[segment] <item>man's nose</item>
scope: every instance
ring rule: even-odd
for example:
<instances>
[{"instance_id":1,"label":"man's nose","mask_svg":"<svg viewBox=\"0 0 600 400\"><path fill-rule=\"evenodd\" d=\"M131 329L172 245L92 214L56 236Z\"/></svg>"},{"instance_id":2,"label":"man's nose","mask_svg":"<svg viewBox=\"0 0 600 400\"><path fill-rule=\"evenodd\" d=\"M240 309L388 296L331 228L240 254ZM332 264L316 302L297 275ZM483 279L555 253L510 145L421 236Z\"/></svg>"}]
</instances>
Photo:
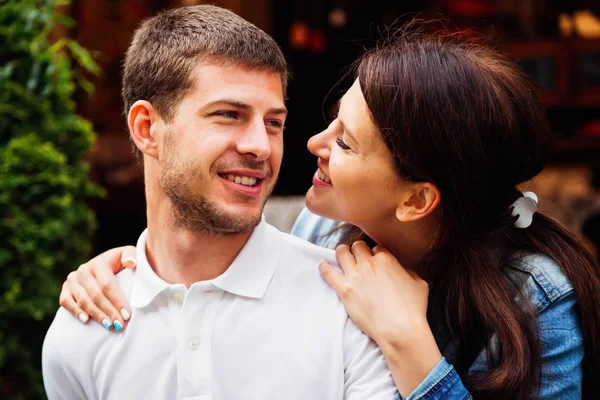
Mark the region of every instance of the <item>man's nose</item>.
<instances>
[{"instance_id":1,"label":"man's nose","mask_svg":"<svg viewBox=\"0 0 600 400\"><path fill-rule=\"evenodd\" d=\"M254 123L248 127L238 140L237 145L237 150L239 154L248 155L252 155L256 160L261 161L267 160L271 154L271 145L269 135L263 120Z\"/></svg>"}]
</instances>

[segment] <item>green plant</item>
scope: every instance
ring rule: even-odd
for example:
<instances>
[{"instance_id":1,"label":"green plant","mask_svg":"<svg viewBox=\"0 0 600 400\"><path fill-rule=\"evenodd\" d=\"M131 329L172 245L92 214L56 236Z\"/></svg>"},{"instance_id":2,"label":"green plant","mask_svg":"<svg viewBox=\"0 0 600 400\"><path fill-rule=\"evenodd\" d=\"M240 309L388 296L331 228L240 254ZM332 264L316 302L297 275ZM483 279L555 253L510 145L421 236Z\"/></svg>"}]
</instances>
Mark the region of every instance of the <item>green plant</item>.
<instances>
[{"instance_id":1,"label":"green plant","mask_svg":"<svg viewBox=\"0 0 600 400\"><path fill-rule=\"evenodd\" d=\"M98 73L99 69L88 52L73 40L62 39L50 44L48 37L58 24L72 26L75 21L57 13L57 7L68 5L68 1L36 0L0 0L0 316L0 398L23 399L45 398L40 369L41 348L44 336L56 311L61 284L70 270L86 260L90 251L90 238L95 225L94 217L85 200L100 193L100 189L88 181L88 167L82 158L90 149L95 137L90 123L76 114L72 95L78 87L90 92L94 88L79 70ZM70 64L73 58L80 67L76 69Z\"/></svg>"}]
</instances>

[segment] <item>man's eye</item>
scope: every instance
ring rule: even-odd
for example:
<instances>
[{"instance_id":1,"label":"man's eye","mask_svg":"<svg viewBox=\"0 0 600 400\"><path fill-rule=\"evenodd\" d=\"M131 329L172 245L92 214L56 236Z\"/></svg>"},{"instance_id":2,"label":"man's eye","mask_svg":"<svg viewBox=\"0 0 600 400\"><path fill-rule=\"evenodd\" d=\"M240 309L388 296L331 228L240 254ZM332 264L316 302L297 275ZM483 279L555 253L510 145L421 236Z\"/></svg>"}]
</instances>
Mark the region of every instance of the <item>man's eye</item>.
<instances>
[{"instance_id":1,"label":"man's eye","mask_svg":"<svg viewBox=\"0 0 600 400\"><path fill-rule=\"evenodd\" d=\"M273 127L280 128L281 128L285 125L284 124L282 121L278 120L271 120L267 121L267 124Z\"/></svg>"},{"instance_id":2,"label":"man's eye","mask_svg":"<svg viewBox=\"0 0 600 400\"><path fill-rule=\"evenodd\" d=\"M336 139L336 141L337 145L341 148L345 150L351 150L351 149L345 142L341 136Z\"/></svg>"},{"instance_id":3,"label":"man's eye","mask_svg":"<svg viewBox=\"0 0 600 400\"><path fill-rule=\"evenodd\" d=\"M226 118L237 119L239 115L238 112L234 111L221 111L216 113L213 115L220 116Z\"/></svg>"}]
</instances>

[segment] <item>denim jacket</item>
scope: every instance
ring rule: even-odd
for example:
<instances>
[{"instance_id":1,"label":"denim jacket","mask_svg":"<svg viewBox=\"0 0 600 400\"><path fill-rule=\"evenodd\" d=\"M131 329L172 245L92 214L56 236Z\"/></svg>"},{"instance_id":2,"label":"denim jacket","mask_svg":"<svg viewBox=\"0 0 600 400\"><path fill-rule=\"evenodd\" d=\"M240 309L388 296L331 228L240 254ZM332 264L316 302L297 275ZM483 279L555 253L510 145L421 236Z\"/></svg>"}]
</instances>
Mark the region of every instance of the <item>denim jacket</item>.
<instances>
[{"instance_id":1,"label":"denim jacket","mask_svg":"<svg viewBox=\"0 0 600 400\"><path fill-rule=\"evenodd\" d=\"M574 291L570 283L555 262L546 256L538 254L522 254L514 264L507 268L507 279L521 283L525 294L537 313L542 343L542 377L539 395L540 399L580 399L582 391L582 362L584 354L583 339ZM443 357L416 389L404 400L431 399L462 400L472 398L453 366L457 358L457 342L451 339L444 339L443 335L434 333ZM291 233L323 247L335 248L341 238L342 231L331 232L341 223L317 216L304 209L296 221ZM467 372L474 375L484 373L487 369L486 354L482 352ZM396 399L402 399L398 393Z\"/></svg>"}]
</instances>

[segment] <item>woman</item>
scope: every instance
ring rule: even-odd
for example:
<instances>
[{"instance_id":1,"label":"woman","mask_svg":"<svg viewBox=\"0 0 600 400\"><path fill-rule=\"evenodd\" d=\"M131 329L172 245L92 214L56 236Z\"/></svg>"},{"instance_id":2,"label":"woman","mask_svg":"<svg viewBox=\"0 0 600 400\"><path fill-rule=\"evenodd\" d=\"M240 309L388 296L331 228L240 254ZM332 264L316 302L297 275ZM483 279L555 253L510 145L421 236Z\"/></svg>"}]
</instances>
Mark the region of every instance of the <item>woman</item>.
<instances>
[{"instance_id":1,"label":"woman","mask_svg":"<svg viewBox=\"0 0 600 400\"><path fill-rule=\"evenodd\" d=\"M363 56L356 64L356 81L341 100L339 114L326 130L310 139L308 147L318 158L318 170L306 198L308 208L318 216L305 211L300 216L292 232L326 247L345 242L335 250L344 275L325 263L319 267L321 274L339 295L353 321L381 347L402 398L468 399L591 398L597 390L600 365L600 275L597 266L578 241L551 219L535 210L537 203L531 194L526 197L515 187L539 174L549 156L551 138L544 110L534 94L534 88L509 62L486 47L424 32L406 32ZM132 248L119 248L100 255L69 276L61 295L61 304L84 321L88 314L99 320L109 316L129 318L129 309L112 273L134 263Z\"/></svg>"}]
</instances>

